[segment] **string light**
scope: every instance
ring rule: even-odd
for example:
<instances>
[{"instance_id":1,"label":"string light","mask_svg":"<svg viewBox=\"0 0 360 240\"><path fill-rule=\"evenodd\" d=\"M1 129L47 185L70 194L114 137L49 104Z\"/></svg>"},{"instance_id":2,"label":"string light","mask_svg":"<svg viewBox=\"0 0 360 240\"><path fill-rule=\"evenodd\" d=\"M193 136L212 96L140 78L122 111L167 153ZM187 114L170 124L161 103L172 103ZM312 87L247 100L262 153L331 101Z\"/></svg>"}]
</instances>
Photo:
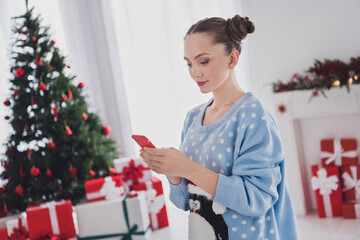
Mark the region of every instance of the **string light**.
<instances>
[{"instance_id":1,"label":"string light","mask_svg":"<svg viewBox=\"0 0 360 240\"><path fill-rule=\"evenodd\" d=\"M350 77L348 81L349 85L352 85L353 81L354 80Z\"/></svg>"},{"instance_id":2,"label":"string light","mask_svg":"<svg viewBox=\"0 0 360 240\"><path fill-rule=\"evenodd\" d=\"M340 86L340 81L339 80L335 80L332 84L334 86Z\"/></svg>"}]
</instances>

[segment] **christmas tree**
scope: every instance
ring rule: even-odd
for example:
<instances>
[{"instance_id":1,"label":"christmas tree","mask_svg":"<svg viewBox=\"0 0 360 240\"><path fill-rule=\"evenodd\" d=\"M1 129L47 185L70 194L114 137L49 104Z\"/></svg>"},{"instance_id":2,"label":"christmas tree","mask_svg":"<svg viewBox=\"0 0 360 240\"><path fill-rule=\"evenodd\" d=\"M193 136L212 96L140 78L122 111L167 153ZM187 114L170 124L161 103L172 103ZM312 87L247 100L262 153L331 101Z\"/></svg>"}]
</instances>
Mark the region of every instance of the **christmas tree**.
<instances>
[{"instance_id":1,"label":"christmas tree","mask_svg":"<svg viewBox=\"0 0 360 240\"><path fill-rule=\"evenodd\" d=\"M49 27L43 26L40 16L35 16L32 8L23 15L13 18L14 22L13 32L15 40L11 48L11 95L3 103L9 107L9 114L4 118L9 121L12 128L6 143L6 155L3 164L5 169L0 176L5 183L5 203L8 210L21 211L28 205L52 200L69 199L75 204L85 197L84 182L89 179L108 175L112 165L112 160L116 158L116 142L109 137L110 127L102 124L100 118L94 113L88 112L88 107L83 91L84 83L73 84L74 76L66 73L70 67L65 62L65 57L61 55L59 49L49 33Z\"/></svg>"}]
</instances>

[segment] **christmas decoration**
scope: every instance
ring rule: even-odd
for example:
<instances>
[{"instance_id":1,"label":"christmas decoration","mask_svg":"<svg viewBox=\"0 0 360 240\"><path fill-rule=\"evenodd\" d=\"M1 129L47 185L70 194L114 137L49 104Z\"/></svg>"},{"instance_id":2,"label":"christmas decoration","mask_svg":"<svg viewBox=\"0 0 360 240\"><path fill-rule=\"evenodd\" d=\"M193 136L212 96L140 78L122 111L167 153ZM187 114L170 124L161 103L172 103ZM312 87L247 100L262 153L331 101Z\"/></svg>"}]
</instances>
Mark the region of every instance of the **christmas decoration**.
<instances>
[{"instance_id":1,"label":"christmas decoration","mask_svg":"<svg viewBox=\"0 0 360 240\"><path fill-rule=\"evenodd\" d=\"M349 202L344 202L342 205L343 218L351 218L355 219L356 218L360 218L360 202L358 201L347 201Z\"/></svg>"},{"instance_id":2,"label":"christmas decoration","mask_svg":"<svg viewBox=\"0 0 360 240\"><path fill-rule=\"evenodd\" d=\"M121 176L118 175L116 176L101 178L96 179L85 182L85 186L86 196L88 202L92 202L102 200L108 200L117 198L124 195L125 192L122 181Z\"/></svg>"},{"instance_id":3,"label":"christmas decoration","mask_svg":"<svg viewBox=\"0 0 360 240\"><path fill-rule=\"evenodd\" d=\"M342 167L343 193L344 199L345 201L350 200L355 200L360 201L360 166L344 166Z\"/></svg>"},{"instance_id":4,"label":"christmas decoration","mask_svg":"<svg viewBox=\"0 0 360 240\"><path fill-rule=\"evenodd\" d=\"M78 88L84 88L85 84L82 82L81 81L78 85Z\"/></svg>"},{"instance_id":5,"label":"christmas decoration","mask_svg":"<svg viewBox=\"0 0 360 240\"><path fill-rule=\"evenodd\" d=\"M144 161L144 160L140 158L134 159L128 158L124 158L115 159L114 161L114 165L116 170L118 174L120 174L125 185L129 187L132 185L137 184L140 182L144 182L151 181L152 177L150 169Z\"/></svg>"},{"instance_id":6,"label":"christmas decoration","mask_svg":"<svg viewBox=\"0 0 360 240\"><path fill-rule=\"evenodd\" d=\"M26 218L22 219L19 215L19 218L17 219L12 219L7 221L6 224L8 236L10 236L9 240L18 240L22 239L24 240L28 239L29 236L27 223Z\"/></svg>"},{"instance_id":7,"label":"christmas decoration","mask_svg":"<svg viewBox=\"0 0 360 240\"><path fill-rule=\"evenodd\" d=\"M9 211L24 211L28 205L36 204L55 200L70 199L74 205L85 198L84 182L95 177L103 177L109 174L109 169L117 155L115 141L100 132L105 125L95 113L89 112L84 91L84 83L74 84L75 76L70 74L70 67L54 40L49 33L51 28L41 23L41 17L34 14L35 9L30 9L20 16L13 18L13 28L14 42L10 45L11 57L10 96L6 96L4 104L8 105L12 112L5 119L10 120L11 128L7 142L3 145L7 148L7 154L1 157L3 166L8 166L1 174L1 180L6 185L4 201ZM90 176L90 170L95 172L96 176ZM86 112L86 122L82 117Z\"/></svg>"},{"instance_id":8,"label":"christmas decoration","mask_svg":"<svg viewBox=\"0 0 360 240\"><path fill-rule=\"evenodd\" d=\"M339 87L346 86L348 93L350 90L350 86L353 84L360 84L360 57L352 57L349 63L347 64L342 61L336 59L332 60L326 59L322 62L316 59L314 65L304 72L307 74L302 75L297 73L293 75L289 82L284 83L280 80L272 84L272 89L274 93L280 92L298 90L313 89L313 97L318 95L319 90L326 98L325 90L339 86Z\"/></svg>"},{"instance_id":9,"label":"christmas decoration","mask_svg":"<svg viewBox=\"0 0 360 240\"><path fill-rule=\"evenodd\" d=\"M285 113L286 111L286 106L282 104L278 106L278 111L281 113Z\"/></svg>"},{"instance_id":10,"label":"christmas decoration","mask_svg":"<svg viewBox=\"0 0 360 240\"><path fill-rule=\"evenodd\" d=\"M109 135L111 133L111 129L110 126L103 126L101 130L101 133L104 135Z\"/></svg>"},{"instance_id":11,"label":"christmas decoration","mask_svg":"<svg viewBox=\"0 0 360 240\"><path fill-rule=\"evenodd\" d=\"M322 166L342 166L357 165L358 163L357 144L357 140L354 138L347 139L321 139L320 146L321 144L321 158Z\"/></svg>"}]
</instances>

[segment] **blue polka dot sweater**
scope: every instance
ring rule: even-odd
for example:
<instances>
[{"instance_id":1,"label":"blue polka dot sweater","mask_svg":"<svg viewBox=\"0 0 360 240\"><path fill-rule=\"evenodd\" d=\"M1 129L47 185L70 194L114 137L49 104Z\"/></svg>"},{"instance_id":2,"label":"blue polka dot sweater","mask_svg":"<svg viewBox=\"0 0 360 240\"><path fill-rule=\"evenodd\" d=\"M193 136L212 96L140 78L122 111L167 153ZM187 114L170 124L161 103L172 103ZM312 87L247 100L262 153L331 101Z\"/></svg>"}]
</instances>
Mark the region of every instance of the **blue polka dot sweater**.
<instances>
[{"instance_id":1,"label":"blue polka dot sweater","mask_svg":"<svg viewBox=\"0 0 360 240\"><path fill-rule=\"evenodd\" d=\"M201 125L206 108L212 103L213 97L208 102L198 106L188 112L184 125L180 150L189 158L207 168L219 173L215 198L192 184L186 178L178 185L170 184L170 199L179 209L190 210L189 219L189 239L252 239L271 240L275 239L288 240L294 240L298 239L294 213L289 194L285 183L284 170L284 158L282 146L276 124L270 114L249 91L240 99L217 121L207 126ZM218 221L211 221L217 217Z\"/></svg>"}]
</instances>

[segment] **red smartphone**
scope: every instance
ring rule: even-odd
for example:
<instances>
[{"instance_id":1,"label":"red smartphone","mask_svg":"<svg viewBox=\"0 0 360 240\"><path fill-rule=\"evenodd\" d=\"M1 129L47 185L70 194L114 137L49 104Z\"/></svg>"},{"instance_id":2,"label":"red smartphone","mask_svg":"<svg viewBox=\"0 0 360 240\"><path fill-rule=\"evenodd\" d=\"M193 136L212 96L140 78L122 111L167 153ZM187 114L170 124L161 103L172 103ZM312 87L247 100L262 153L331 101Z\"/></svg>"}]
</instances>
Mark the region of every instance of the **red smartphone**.
<instances>
[{"instance_id":1,"label":"red smartphone","mask_svg":"<svg viewBox=\"0 0 360 240\"><path fill-rule=\"evenodd\" d=\"M155 148L156 148L151 142L148 138L142 135L132 135L132 137L138 144L143 150L144 147Z\"/></svg>"}]
</instances>

